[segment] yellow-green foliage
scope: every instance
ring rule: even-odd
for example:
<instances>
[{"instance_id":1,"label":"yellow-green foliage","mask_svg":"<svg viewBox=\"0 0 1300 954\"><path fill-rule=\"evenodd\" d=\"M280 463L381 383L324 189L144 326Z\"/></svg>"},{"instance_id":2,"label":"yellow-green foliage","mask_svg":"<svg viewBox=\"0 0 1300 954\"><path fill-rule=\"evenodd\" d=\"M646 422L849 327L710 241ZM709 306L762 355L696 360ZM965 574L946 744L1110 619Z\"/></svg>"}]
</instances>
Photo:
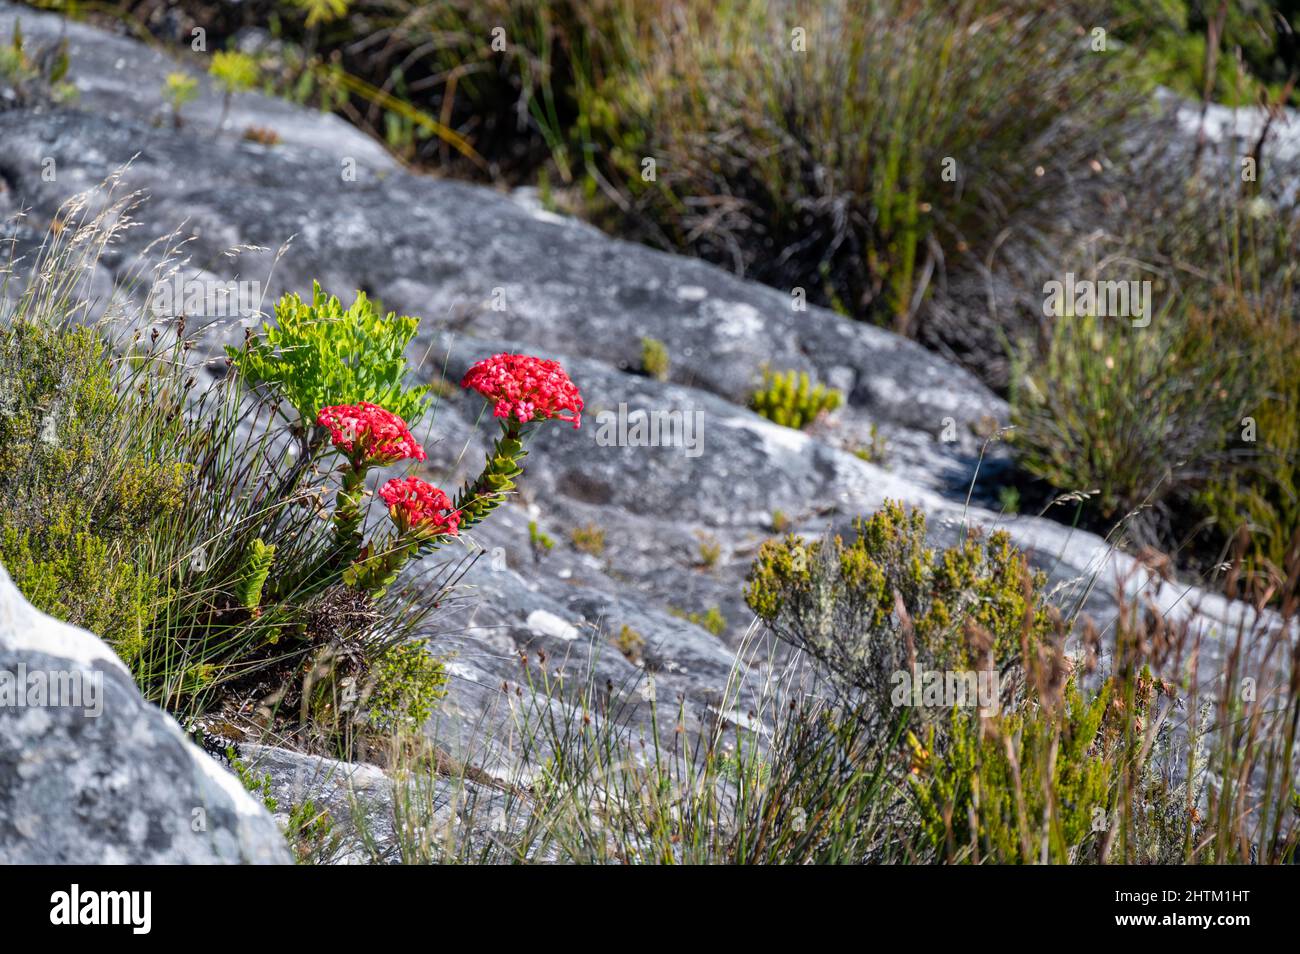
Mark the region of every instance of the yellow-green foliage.
<instances>
[{"instance_id":1,"label":"yellow-green foliage","mask_svg":"<svg viewBox=\"0 0 1300 954\"><path fill-rule=\"evenodd\" d=\"M709 534L701 532L697 534L699 542L698 561L701 566L711 569L717 565L722 553L722 547L718 540Z\"/></svg>"},{"instance_id":2,"label":"yellow-green foliage","mask_svg":"<svg viewBox=\"0 0 1300 954\"><path fill-rule=\"evenodd\" d=\"M573 546L580 551L595 556L599 556L604 552L605 542L605 532L602 528L594 524L589 524L585 526L573 528L570 535Z\"/></svg>"},{"instance_id":3,"label":"yellow-green foliage","mask_svg":"<svg viewBox=\"0 0 1300 954\"><path fill-rule=\"evenodd\" d=\"M392 315L381 316L362 291L346 311L336 296L326 296L317 283L313 283L312 303L305 303L295 294L287 294L275 305L276 324L268 324L244 349L228 348L230 357L251 382L277 386L304 421L314 422L321 407L370 401L400 416L410 425L419 419L427 404L428 386L405 387L406 348L416 334L418 318Z\"/></svg>"},{"instance_id":4,"label":"yellow-green foliage","mask_svg":"<svg viewBox=\"0 0 1300 954\"><path fill-rule=\"evenodd\" d=\"M1017 712L983 722L974 710L953 709L948 740L940 742L935 726L929 727L924 744L912 737L914 765L912 788L922 830L941 857L1001 863L1065 862L1072 860L1071 852L1106 828L1114 776L1123 744L1103 731L1110 695L1109 684L1089 700L1071 680L1066 686L1060 703L1055 708L1034 702Z\"/></svg>"},{"instance_id":5,"label":"yellow-green foliage","mask_svg":"<svg viewBox=\"0 0 1300 954\"><path fill-rule=\"evenodd\" d=\"M669 375L670 365L669 353L662 341L644 336L641 340L642 351L641 356L641 369L647 375L659 381L666 381Z\"/></svg>"},{"instance_id":6,"label":"yellow-green foliage","mask_svg":"<svg viewBox=\"0 0 1300 954\"><path fill-rule=\"evenodd\" d=\"M259 77L259 70L256 60L247 54L237 51L218 51L213 54L209 69L210 76L228 94L249 90L256 85Z\"/></svg>"},{"instance_id":7,"label":"yellow-green foliage","mask_svg":"<svg viewBox=\"0 0 1300 954\"><path fill-rule=\"evenodd\" d=\"M261 538L255 538L250 542L241 565L236 590L236 598L240 605L250 611L260 608L263 589L269 574L274 558L276 547L265 543Z\"/></svg>"},{"instance_id":8,"label":"yellow-green foliage","mask_svg":"<svg viewBox=\"0 0 1300 954\"><path fill-rule=\"evenodd\" d=\"M792 370L784 373L765 371L764 385L752 395L750 405L756 412L778 424L798 429L812 422L820 413L834 411L842 402L842 393L835 389L829 389L820 383L814 384L807 373Z\"/></svg>"},{"instance_id":9,"label":"yellow-green foliage","mask_svg":"<svg viewBox=\"0 0 1300 954\"><path fill-rule=\"evenodd\" d=\"M812 654L842 681L870 695L883 713L888 705L890 676L910 668L905 626L895 609L900 600L911 628L917 666L926 669L982 668L985 656L999 670L1019 657L1023 635L1032 647L1040 642L1051 624L1037 593L1044 576L1030 571L1025 557L1012 546L1009 536L999 531L984 537L973 531L957 546L939 551L926 546L926 520L920 511L907 512L899 503L887 502L879 512L854 522L855 537L847 544L839 536L808 542L794 535L764 543L749 572L745 594L748 605L782 639ZM985 632L988 645L970 646L968 624Z\"/></svg>"},{"instance_id":10,"label":"yellow-green foliage","mask_svg":"<svg viewBox=\"0 0 1300 954\"><path fill-rule=\"evenodd\" d=\"M78 93L76 86L66 80L70 64L67 38L61 38L55 46L30 52L26 46L20 21L15 21L11 41L0 45L0 79L11 85L19 98L29 98L34 89L41 89L57 102L73 101Z\"/></svg>"},{"instance_id":11,"label":"yellow-green foliage","mask_svg":"<svg viewBox=\"0 0 1300 954\"><path fill-rule=\"evenodd\" d=\"M639 660L645 646L645 638L637 631L624 623L615 640L615 644L621 653L630 661L635 662Z\"/></svg>"},{"instance_id":12,"label":"yellow-green foliage","mask_svg":"<svg viewBox=\"0 0 1300 954\"><path fill-rule=\"evenodd\" d=\"M61 620L68 621L101 635L129 665L143 647L145 630L156 609L159 588L156 581L124 560L122 548L91 532L74 530L70 518L71 508L50 516L49 523L38 531L7 526L0 527L0 559L17 588L37 608Z\"/></svg>"},{"instance_id":13,"label":"yellow-green foliage","mask_svg":"<svg viewBox=\"0 0 1300 954\"><path fill-rule=\"evenodd\" d=\"M680 614L692 624L699 626L715 636L720 637L724 634L727 628L727 620L717 605L709 607L705 612L689 612Z\"/></svg>"},{"instance_id":14,"label":"yellow-green foliage","mask_svg":"<svg viewBox=\"0 0 1300 954\"><path fill-rule=\"evenodd\" d=\"M158 597L157 583L139 571L131 559L159 521L179 508L188 471L181 464L136 456L124 451L116 436L136 426L139 410L131 398L117 396L103 340L86 327L52 328L18 320L0 329L0 557L20 590L41 610L98 632L129 660L138 650Z\"/></svg>"},{"instance_id":15,"label":"yellow-green foliage","mask_svg":"<svg viewBox=\"0 0 1300 954\"><path fill-rule=\"evenodd\" d=\"M172 72L167 75L164 86L163 95L177 116L185 105L195 99L198 93L198 81L193 77L183 72Z\"/></svg>"},{"instance_id":16,"label":"yellow-green foliage","mask_svg":"<svg viewBox=\"0 0 1300 954\"><path fill-rule=\"evenodd\" d=\"M375 662L373 672L374 686L369 699L370 720L373 724L387 728L400 726L418 727L428 720L437 701L446 694L447 675L443 662L432 654L419 642L403 642L389 649Z\"/></svg>"},{"instance_id":17,"label":"yellow-green foliage","mask_svg":"<svg viewBox=\"0 0 1300 954\"><path fill-rule=\"evenodd\" d=\"M1269 386L1259 402L1247 408L1243 419L1227 422L1232 465L1218 466L1195 502L1213 517L1223 537L1230 537L1245 527L1251 535L1244 559L1248 576L1271 578L1275 582L1287 578L1287 554L1300 528L1300 373L1300 328L1291 317L1280 310L1274 316L1251 312L1242 324L1247 338L1250 373Z\"/></svg>"},{"instance_id":18,"label":"yellow-green foliage","mask_svg":"<svg viewBox=\"0 0 1300 954\"><path fill-rule=\"evenodd\" d=\"M886 442L880 435L878 426L874 423L870 427L870 439L869 443L857 446L853 450L854 455L867 462L879 464L884 462L887 446Z\"/></svg>"},{"instance_id":19,"label":"yellow-green foliage","mask_svg":"<svg viewBox=\"0 0 1300 954\"><path fill-rule=\"evenodd\" d=\"M539 529L537 521L530 521L528 527L530 544L533 550L535 556L550 552L554 546L554 540L547 534Z\"/></svg>"},{"instance_id":20,"label":"yellow-green foliage","mask_svg":"<svg viewBox=\"0 0 1300 954\"><path fill-rule=\"evenodd\" d=\"M305 25L309 28L332 22L347 15L349 7L349 0L292 0L293 5L305 14Z\"/></svg>"}]
</instances>

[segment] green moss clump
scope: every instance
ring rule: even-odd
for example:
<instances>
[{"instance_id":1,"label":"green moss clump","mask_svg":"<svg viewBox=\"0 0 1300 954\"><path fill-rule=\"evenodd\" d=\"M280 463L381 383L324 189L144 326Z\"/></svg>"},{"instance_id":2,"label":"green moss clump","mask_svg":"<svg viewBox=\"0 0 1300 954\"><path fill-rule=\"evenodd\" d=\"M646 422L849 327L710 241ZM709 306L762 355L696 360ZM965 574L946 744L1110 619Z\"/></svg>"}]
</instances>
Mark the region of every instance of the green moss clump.
<instances>
[{"instance_id":1,"label":"green moss clump","mask_svg":"<svg viewBox=\"0 0 1300 954\"><path fill-rule=\"evenodd\" d=\"M814 384L807 373L792 370L784 373L765 372L763 386L752 394L750 405L753 410L777 424L797 429L805 427L820 415L834 410L842 404L842 393L835 389L829 389L820 383Z\"/></svg>"},{"instance_id":2,"label":"green moss clump","mask_svg":"<svg viewBox=\"0 0 1300 954\"><path fill-rule=\"evenodd\" d=\"M641 370L646 375L660 381L666 381L669 375L670 367L669 353L662 341L644 336L641 340Z\"/></svg>"}]
</instances>

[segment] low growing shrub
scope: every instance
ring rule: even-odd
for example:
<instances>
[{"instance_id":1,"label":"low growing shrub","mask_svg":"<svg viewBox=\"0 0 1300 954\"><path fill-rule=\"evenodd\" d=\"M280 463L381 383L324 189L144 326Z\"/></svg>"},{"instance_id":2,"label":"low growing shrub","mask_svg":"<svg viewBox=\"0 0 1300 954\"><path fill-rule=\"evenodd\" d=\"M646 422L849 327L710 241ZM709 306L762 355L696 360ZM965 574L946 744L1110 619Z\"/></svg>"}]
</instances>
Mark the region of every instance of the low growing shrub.
<instances>
[{"instance_id":1,"label":"low growing shrub","mask_svg":"<svg viewBox=\"0 0 1300 954\"><path fill-rule=\"evenodd\" d=\"M837 389L829 389L820 383L813 383L808 373L791 370L785 373L764 371L764 385L751 396L750 405L752 409L775 423L799 430L811 423L820 415L831 412L842 404L842 395Z\"/></svg>"},{"instance_id":2,"label":"low growing shrub","mask_svg":"<svg viewBox=\"0 0 1300 954\"><path fill-rule=\"evenodd\" d=\"M1035 650L1051 628L1047 608L1037 595L1044 578L1029 570L1025 557L1013 548L1006 533L996 532L985 537L972 530L959 546L937 551L927 546L925 515L888 502L879 512L854 522L854 539L846 542L839 536L808 542L794 535L764 543L748 574L745 598L752 611L782 640L812 655L849 694L862 694L884 719L895 708L891 698L897 672L979 670L1013 674L1027 650Z\"/></svg>"}]
</instances>

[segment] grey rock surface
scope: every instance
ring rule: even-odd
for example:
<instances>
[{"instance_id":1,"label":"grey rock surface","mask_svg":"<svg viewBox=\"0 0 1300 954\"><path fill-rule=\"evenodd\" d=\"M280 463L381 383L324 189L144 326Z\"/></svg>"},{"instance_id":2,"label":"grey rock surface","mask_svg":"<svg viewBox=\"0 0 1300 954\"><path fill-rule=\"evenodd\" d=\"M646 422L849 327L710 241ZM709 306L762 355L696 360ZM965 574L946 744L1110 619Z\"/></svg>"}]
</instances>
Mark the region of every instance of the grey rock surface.
<instances>
[{"instance_id":1,"label":"grey rock surface","mask_svg":"<svg viewBox=\"0 0 1300 954\"><path fill-rule=\"evenodd\" d=\"M289 853L274 819L245 790L239 780L191 742L172 719L142 698L125 666L97 636L47 617L29 605L0 567L0 864L90 864L289 863Z\"/></svg>"},{"instance_id":2,"label":"grey rock surface","mask_svg":"<svg viewBox=\"0 0 1300 954\"><path fill-rule=\"evenodd\" d=\"M424 318L415 360L423 377L456 383L472 361L504 349L560 358L589 405L582 429L544 427L532 446L519 497L474 532L474 546L486 551L465 577L465 611L431 638L450 657L453 689L429 731L449 753L503 778L526 773L511 725L540 665L559 679L596 674L596 685L636 688L653 675L657 699L681 702L692 725L742 718L769 669L760 660L729 690L739 648L750 645L753 621L741 595L747 565L781 513L795 532L818 535L893 498L927 511L937 540L952 539L967 524L1004 528L1050 575L1061 601L1080 600L1105 623L1117 588L1147 592L1160 605L1220 630L1251 611L1187 585L1164 583L1098 537L1043 518L1000 516L976 478L1007 467L1005 449L985 437L1007 422L1007 405L965 371L909 341L815 307L796 312L787 294L739 279L713 266L609 238L591 227L545 210L527 193L513 195L407 172L362 134L338 120L255 94L237 95L225 129L216 130L221 101L198 70L129 40L24 9L21 22L30 43L50 42L67 32L78 104L0 111L0 197L10 209L28 209L26 227L38 233L69 197L120 173L120 189L147 192L127 241L103 263L96 287L119 287L146 258L149 242L174 231L192 237L183 250L185 274L261 281L266 309L283 291L307 292L313 279L344 299L363 288L390 309ZM475 471L495 430L479 399L451 387L421 436L429 453L426 478L447 489ZM765 368L804 370L844 391L846 406L805 432L778 427L745 407ZM676 412L700 421L698 454L681 446L611 446L601 439L601 413ZM177 68L193 70L204 88L179 130L164 120L157 88ZM672 358L669 379L662 382L638 374L642 337L662 340ZM238 339L259 318L252 313L212 321L211 346ZM644 650L629 660L612 644L626 625L644 640ZM604 548L588 553L571 544L574 529L601 528ZM874 425L887 444L884 460L868 461L853 453L868 443ZM247 125L274 129L282 141L271 147L240 138ZM715 606L727 623L719 637L691 621ZM548 553L530 545L530 522L556 542ZM0 40L13 28L14 8L0 6ZM50 182L41 171L52 157L58 175Z\"/></svg>"}]
</instances>

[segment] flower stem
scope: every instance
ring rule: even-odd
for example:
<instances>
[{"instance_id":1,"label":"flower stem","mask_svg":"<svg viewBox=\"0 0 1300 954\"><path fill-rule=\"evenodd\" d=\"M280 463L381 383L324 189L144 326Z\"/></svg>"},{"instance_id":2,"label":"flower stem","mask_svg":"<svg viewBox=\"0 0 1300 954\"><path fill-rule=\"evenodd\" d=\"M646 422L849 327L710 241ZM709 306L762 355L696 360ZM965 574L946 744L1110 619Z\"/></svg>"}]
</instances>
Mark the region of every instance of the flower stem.
<instances>
[{"instance_id":1,"label":"flower stem","mask_svg":"<svg viewBox=\"0 0 1300 954\"><path fill-rule=\"evenodd\" d=\"M336 500L336 508L333 517L335 544L339 562L352 559L360 549L361 543L360 525L363 517L362 505L366 472L365 468L354 465L346 468Z\"/></svg>"},{"instance_id":2,"label":"flower stem","mask_svg":"<svg viewBox=\"0 0 1300 954\"><path fill-rule=\"evenodd\" d=\"M511 418L502 421L502 433L487 456L484 469L476 479L466 483L456 497L454 505L460 516L459 528L463 531L480 522L505 499L505 495L515 488L514 480L522 473L522 461L527 452L523 448L521 439L523 423Z\"/></svg>"}]
</instances>

